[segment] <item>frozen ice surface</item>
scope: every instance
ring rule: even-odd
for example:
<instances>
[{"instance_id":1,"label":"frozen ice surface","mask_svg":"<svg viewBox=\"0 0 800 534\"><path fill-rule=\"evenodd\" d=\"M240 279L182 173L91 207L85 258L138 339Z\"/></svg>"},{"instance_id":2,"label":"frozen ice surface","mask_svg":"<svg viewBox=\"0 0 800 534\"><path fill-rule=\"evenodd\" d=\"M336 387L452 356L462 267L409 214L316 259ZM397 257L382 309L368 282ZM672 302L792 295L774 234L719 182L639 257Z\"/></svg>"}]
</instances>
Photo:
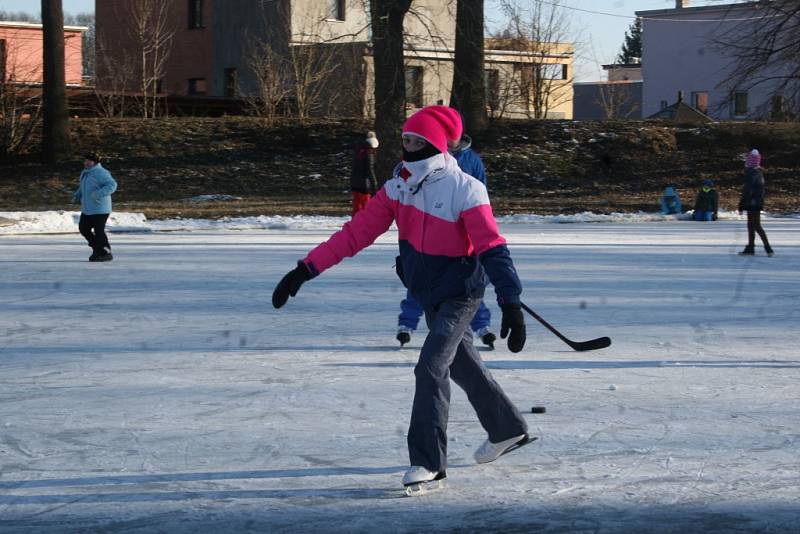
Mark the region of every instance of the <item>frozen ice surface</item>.
<instances>
[{"instance_id":1,"label":"frozen ice surface","mask_svg":"<svg viewBox=\"0 0 800 534\"><path fill-rule=\"evenodd\" d=\"M403 290L393 271L396 234L390 231L373 246L305 285L281 311L271 309L272 287L305 252L331 232L324 224L233 231L224 227L187 231L112 234L113 263L88 263L89 251L78 234L0 235L0 532L334 532L500 531L509 532L797 532L800 528L800 365L797 329L800 306L800 219L772 219L764 223L777 256L737 257L746 237L742 220L696 223L685 221L556 224L502 223L524 287L523 300L575 341L609 335L614 345L598 352L576 353L528 317L528 345L515 355L498 342L495 352L482 352L494 375L522 411L539 441L491 464L476 466L470 458L485 437L462 391L453 389L447 490L416 499L405 498L400 480L408 462L405 437L413 392L413 365L425 332L415 332L409 348L399 351L393 336ZM547 406L546 414L529 414L530 405ZM494 326L500 314L489 289Z\"/></svg>"}]
</instances>

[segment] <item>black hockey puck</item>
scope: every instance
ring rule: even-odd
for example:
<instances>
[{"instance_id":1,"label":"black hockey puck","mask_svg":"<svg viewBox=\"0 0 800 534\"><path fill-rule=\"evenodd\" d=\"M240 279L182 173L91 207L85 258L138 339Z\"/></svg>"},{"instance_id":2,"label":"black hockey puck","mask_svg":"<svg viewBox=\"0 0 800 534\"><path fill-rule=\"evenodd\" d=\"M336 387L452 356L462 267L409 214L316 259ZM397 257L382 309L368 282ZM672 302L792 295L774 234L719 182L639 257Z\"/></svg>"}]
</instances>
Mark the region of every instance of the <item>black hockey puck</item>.
<instances>
[{"instance_id":1,"label":"black hockey puck","mask_svg":"<svg viewBox=\"0 0 800 534\"><path fill-rule=\"evenodd\" d=\"M546 407L542 406L533 406L531 409L531 413L545 413L546 411Z\"/></svg>"}]
</instances>

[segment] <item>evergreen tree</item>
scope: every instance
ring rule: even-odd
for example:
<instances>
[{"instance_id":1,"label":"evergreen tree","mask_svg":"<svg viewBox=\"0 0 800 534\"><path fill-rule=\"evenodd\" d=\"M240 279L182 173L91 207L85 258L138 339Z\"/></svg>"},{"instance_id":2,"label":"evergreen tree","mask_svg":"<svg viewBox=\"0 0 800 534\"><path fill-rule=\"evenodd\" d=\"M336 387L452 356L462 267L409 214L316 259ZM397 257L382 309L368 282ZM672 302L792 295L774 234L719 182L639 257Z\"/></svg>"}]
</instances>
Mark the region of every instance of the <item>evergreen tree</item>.
<instances>
[{"instance_id":1,"label":"evergreen tree","mask_svg":"<svg viewBox=\"0 0 800 534\"><path fill-rule=\"evenodd\" d=\"M642 43L641 39L642 33L642 22L639 17L629 27L628 31L626 31L625 38L621 51L617 58L617 62L621 64L626 64L639 62L642 56Z\"/></svg>"}]
</instances>

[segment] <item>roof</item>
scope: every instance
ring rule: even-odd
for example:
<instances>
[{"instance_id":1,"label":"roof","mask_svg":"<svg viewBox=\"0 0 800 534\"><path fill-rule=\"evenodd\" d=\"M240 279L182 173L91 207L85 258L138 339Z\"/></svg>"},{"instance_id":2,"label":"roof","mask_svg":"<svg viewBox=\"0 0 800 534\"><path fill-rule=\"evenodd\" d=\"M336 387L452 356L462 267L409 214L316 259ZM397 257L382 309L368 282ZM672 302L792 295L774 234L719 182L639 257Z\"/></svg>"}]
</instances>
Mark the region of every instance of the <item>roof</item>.
<instances>
[{"instance_id":1,"label":"roof","mask_svg":"<svg viewBox=\"0 0 800 534\"><path fill-rule=\"evenodd\" d=\"M731 10L736 10L747 9L755 7L762 2L756 1L734 3L715 5L675 8L641 11L635 11L636 17L649 17L670 16L678 14L688 14L705 13L719 11L727 12Z\"/></svg>"},{"instance_id":2,"label":"roof","mask_svg":"<svg viewBox=\"0 0 800 534\"><path fill-rule=\"evenodd\" d=\"M656 113L646 118L657 119L672 120L682 122L713 122L712 118L693 107L680 100L672 105L662 109Z\"/></svg>"},{"instance_id":3,"label":"roof","mask_svg":"<svg viewBox=\"0 0 800 534\"><path fill-rule=\"evenodd\" d=\"M604 86L609 85L613 86L618 85L622 85L643 84L643 80L616 80L614 81L601 80L597 81L591 81L577 82L573 82L573 86L582 85L602 85Z\"/></svg>"},{"instance_id":4,"label":"roof","mask_svg":"<svg viewBox=\"0 0 800 534\"><path fill-rule=\"evenodd\" d=\"M624 68L627 69L642 69L642 63L627 63L625 64L608 64L602 65L603 70L620 69Z\"/></svg>"},{"instance_id":5,"label":"roof","mask_svg":"<svg viewBox=\"0 0 800 534\"><path fill-rule=\"evenodd\" d=\"M43 25L39 23L20 22L6 21L0 21L0 27L7 28L35 29L42 29ZM65 31L76 31L85 32L89 30L89 28L84 26L71 26L65 25L64 28Z\"/></svg>"}]
</instances>

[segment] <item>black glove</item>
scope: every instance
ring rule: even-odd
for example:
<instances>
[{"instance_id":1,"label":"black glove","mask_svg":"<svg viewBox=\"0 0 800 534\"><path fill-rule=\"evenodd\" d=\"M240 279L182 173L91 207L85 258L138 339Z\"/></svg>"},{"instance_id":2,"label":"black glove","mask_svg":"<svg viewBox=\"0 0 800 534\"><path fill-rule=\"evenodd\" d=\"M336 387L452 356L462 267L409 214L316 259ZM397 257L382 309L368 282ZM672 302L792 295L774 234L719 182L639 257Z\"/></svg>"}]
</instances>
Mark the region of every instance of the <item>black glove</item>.
<instances>
[{"instance_id":1,"label":"black glove","mask_svg":"<svg viewBox=\"0 0 800 534\"><path fill-rule=\"evenodd\" d=\"M283 277L274 290L272 297L272 303L275 308L281 308L287 301L290 296L294 297L297 293L302 284L311 278L311 274L305 264L299 261L298 266Z\"/></svg>"},{"instance_id":2,"label":"black glove","mask_svg":"<svg viewBox=\"0 0 800 534\"><path fill-rule=\"evenodd\" d=\"M511 352L516 353L521 351L524 347L526 339L526 327L520 305L514 304L507 304L502 307L502 317L500 337L504 339L508 336L508 347Z\"/></svg>"}]
</instances>

